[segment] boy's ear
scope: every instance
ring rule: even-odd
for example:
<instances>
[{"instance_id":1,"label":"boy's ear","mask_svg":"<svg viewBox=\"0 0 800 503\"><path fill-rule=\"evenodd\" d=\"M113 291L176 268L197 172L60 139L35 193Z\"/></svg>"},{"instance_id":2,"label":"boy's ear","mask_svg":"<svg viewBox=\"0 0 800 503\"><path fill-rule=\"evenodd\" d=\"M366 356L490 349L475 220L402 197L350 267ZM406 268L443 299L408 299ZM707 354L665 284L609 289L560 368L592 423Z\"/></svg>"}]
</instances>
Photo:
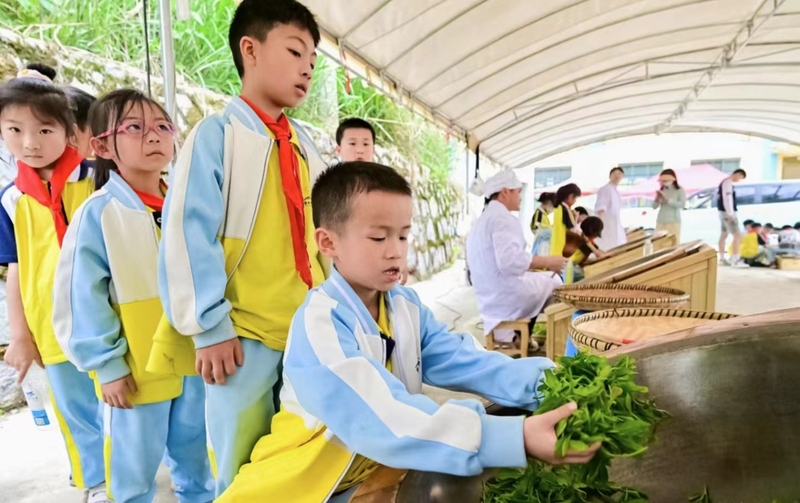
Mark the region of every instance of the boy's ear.
<instances>
[{"instance_id":1,"label":"boy's ear","mask_svg":"<svg viewBox=\"0 0 800 503\"><path fill-rule=\"evenodd\" d=\"M337 252L336 254L335 235L330 230L320 227L315 230L315 236L320 253L328 259L332 259L336 258Z\"/></svg>"},{"instance_id":2,"label":"boy's ear","mask_svg":"<svg viewBox=\"0 0 800 503\"><path fill-rule=\"evenodd\" d=\"M335 151L336 156L341 157L341 146L339 145L337 145Z\"/></svg>"},{"instance_id":3,"label":"boy's ear","mask_svg":"<svg viewBox=\"0 0 800 503\"><path fill-rule=\"evenodd\" d=\"M242 63L244 67L255 66L257 45L257 41L251 37L243 36L239 42L239 46L242 59Z\"/></svg>"},{"instance_id":4,"label":"boy's ear","mask_svg":"<svg viewBox=\"0 0 800 503\"><path fill-rule=\"evenodd\" d=\"M105 159L111 159L113 156L105 141L94 137L90 141L91 147L94 152L96 156Z\"/></svg>"}]
</instances>

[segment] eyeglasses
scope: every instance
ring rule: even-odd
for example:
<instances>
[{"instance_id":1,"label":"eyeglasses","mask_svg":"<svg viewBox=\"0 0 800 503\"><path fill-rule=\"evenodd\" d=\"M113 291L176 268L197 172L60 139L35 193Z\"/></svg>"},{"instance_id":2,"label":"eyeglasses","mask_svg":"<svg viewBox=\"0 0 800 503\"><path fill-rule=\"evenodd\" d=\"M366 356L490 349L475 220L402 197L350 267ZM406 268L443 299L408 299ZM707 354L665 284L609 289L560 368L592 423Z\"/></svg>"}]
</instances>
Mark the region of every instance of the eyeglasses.
<instances>
[{"instance_id":1,"label":"eyeglasses","mask_svg":"<svg viewBox=\"0 0 800 503\"><path fill-rule=\"evenodd\" d=\"M97 136L96 139L102 139L115 134L126 134L134 138L143 137L151 131L155 131L160 136L173 136L175 132L175 126L171 122L164 120L158 120L145 127L141 121L128 121L123 123L115 130L109 130Z\"/></svg>"}]
</instances>

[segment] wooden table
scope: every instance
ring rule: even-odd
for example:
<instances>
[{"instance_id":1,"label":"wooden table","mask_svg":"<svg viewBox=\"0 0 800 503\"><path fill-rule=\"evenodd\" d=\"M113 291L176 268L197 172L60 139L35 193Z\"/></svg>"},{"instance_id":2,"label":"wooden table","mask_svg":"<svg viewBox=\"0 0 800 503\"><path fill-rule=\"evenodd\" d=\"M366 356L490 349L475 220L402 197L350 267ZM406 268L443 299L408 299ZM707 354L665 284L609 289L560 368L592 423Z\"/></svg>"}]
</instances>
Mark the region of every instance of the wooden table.
<instances>
[{"instance_id":1,"label":"wooden table","mask_svg":"<svg viewBox=\"0 0 800 503\"><path fill-rule=\"evenodd\" d=\"M690 300L684 308L703 311L714 311L716 306L717 262L717 251L705 245L696 246L686 253L688 244L671 250L664 250L653 255L650 260L641 258L626 266L622 266L597 277L584 280L589 283L624 283L671 287L690 293ZM553 359L564 354L571 319L576 310L566 304L558 303L545 309L547 324L546 352L548 357Z\"/></svg>"}]
</instances>

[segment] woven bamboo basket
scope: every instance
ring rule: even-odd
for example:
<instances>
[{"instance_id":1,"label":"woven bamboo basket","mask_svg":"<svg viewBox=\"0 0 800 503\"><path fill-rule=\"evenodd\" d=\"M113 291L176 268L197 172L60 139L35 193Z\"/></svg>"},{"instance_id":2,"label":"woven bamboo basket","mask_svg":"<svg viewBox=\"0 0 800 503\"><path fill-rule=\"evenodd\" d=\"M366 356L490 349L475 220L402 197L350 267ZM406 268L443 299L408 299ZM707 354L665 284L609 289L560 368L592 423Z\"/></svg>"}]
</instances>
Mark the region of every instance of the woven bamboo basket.
<instances>
[{"instance_id":1,"label":"woven bamboo basket","mask_svg":"<svg viewBox=\"0 0 800 503\"><path fill-rule=\"evenodd\" d=\"M581 349L588 349L594 352L604 352L628 344L699 326L716 321L724 320L736 317L736 315L712 312L655 308L648 309L615 309L588 313L573 320L568 333L575 344Z\"/></svg>"},{"instance_id":2,"label":"woven bamboo basket","mask_svg":"<svg viewBox=\"0 0 800 503\"><path fill-rule=\"evenodd\" d=\"M680 307L689 300L689 294L678 289L656 286L624 284L584 284L578 283L557 288L553 294L555 299L580 311L596 311L619 308L676 308Z\"/></svg>"}]
</instances>

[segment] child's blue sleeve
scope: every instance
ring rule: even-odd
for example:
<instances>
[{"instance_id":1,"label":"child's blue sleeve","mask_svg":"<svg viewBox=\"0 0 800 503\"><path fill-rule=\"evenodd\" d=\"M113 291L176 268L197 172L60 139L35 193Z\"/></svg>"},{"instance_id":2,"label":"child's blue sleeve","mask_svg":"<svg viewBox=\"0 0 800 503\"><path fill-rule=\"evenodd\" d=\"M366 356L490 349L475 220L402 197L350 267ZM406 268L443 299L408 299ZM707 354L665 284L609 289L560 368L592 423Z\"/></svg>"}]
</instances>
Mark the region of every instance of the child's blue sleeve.
<instances>
[{"instance_id":1,"label":"child's blue sleeve","mask_svg":"<svg viewBox=\"0 0 800 503\"><path fill-rule=\"evenodd\" d=\"M443 323L437 320L429 309L419 302L421 324L422 368L423 381L427 384L451 390L475 393L500 405L535 410L539 405L538 387L544 376L545 370L555 368L553 362L547 358L533 357L515 359L498 352L488 351L470 334L451 333Z\"/></svg>"},{"instance_id":2,"label":"child's blue sleeve","mask_svg":"<svg viewBox=\"0 0 800 503\"><path fill-rule=\"evenodd\" d=\"M120 319L110 304L109 287L111 276L107 253L100 223L100 219L106 200L94 197L88 200L76 212L64 238L55 277L54 291L53 322L57 340L68 359L79 368L86 371L95 371L101 384L111 383L132 373L124 359L129 348L126 339L120 336Z\"/></svg>"},{"instance_id":3,"label":"child's blue sleeve","mask_svg":"<svg viewBox=\"0 0 800 503\"><path fill-rule=\"evenodd\" d=\"M16 240L13 219L17 198L14 197L14 192L18 192L13 183L4 188L0 193L0 265L6 265L18 262Z\"/></svg>"},{"instance_id":4,"label":"child's blue sleeve","mask_svg":"<svg viewBox=\"0 0 800 503\"><path fill-rule=\"evenodd\" d=\"M353 451L386 466L467 476L478 474L488 467L520 467L526 464L523 436L523 417L489 417L477 400L452 400L440 406L424 394L411 394L403 383L378 362L366 356L360 348L354 333L355 320L343 319L336 311L337 302L323 293L313 290L305 304L295 315L284 361L285 387L292 390L298 404L283 402L288 411L298 405L321 422Z\"/></svg>"},{"instance_id":5,"label":"child's blue sleeve","mask_svg":"<svg viewBox=\"0 0 800 503\"><path fill-rule=\"evenodd\" d=\"M225 213L222 191L223 178L224 122L220 116L212 116L199 123L189 136L177 159L164 207L162 226L163 232L158 260L159 292L166 315L170 322L181 334L194 337L195 347L199 349L227 341L236 337L230 316L231 304L225 297L227 279L224 250L217 236Z\"/></svg>"}]
</instances>

